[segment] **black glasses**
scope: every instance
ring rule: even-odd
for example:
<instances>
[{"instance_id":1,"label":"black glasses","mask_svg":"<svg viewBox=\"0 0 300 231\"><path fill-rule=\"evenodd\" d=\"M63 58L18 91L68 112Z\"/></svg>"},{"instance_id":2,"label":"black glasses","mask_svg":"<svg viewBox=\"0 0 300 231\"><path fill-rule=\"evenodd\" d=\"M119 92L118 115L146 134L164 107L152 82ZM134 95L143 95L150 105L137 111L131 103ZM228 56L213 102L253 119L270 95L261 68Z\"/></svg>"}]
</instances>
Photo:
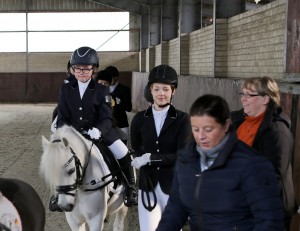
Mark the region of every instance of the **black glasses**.
<instances>
[{"instance_id":1,"label":"black glasses","mask_svg":"<svg viewBox=\"0 0 300 231\"><path fill-rule=\"evenodd\" d=\"M90 72L92 69L93 71L93 68L87 69L85 69L77 67L72 67L73 71L76 73L81 73L81 72L85 74L91 73Z\"/></svg>"},{"instance_id":2,"label":"black glasses","mask_svg":"<svg viewBox=\"0 0 300 231\"><path fill-rule=\"evenodd\" d=\"M240 94L239 92L239 96L242 97L249 98L259 96L263 96L260 94L250 94L241 92Z\"/></svg>"}]
</instances>

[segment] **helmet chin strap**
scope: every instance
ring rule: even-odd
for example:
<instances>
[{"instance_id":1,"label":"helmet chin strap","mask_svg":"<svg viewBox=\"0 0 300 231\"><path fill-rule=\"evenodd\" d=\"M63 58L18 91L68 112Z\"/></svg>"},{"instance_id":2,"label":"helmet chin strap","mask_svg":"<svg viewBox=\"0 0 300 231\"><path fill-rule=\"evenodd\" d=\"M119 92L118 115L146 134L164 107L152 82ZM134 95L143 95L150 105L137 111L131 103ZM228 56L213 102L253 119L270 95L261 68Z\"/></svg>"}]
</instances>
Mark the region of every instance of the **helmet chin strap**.
<instances>
[{"instance_id":1,"label":"helmet chin strap","mask_svg":"<svg viewBox=\"0 0 300 231\"><path fill-rule=\"evenodd\" d=\"M163 105L158 105L158 107L163 108L171 104L169 103L167 103Z\"/></svg>"}]
</instances>

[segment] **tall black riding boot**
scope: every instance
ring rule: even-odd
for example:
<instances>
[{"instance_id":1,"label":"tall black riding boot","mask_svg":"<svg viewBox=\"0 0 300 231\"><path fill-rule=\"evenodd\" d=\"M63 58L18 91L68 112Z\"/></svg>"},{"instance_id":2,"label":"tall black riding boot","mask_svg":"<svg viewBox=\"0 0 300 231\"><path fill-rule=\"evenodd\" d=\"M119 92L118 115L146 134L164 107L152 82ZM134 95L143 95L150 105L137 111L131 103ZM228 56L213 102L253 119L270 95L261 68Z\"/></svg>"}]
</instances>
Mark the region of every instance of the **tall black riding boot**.
<instances>
[{"instance_id":1,"label":"tall black riding boot","mask_svg":"<svg viewBox=\"0 0 300 231\"><path fill-rule=\"evenodd\" d=\"M128 154L121 159L118 160L124 174L120 174L122 175L124 179L122 179L125 185L124 202L125 206L130 207L128 206L137 205L137 191L135 187L135 180L133 167L131 165L131 158L129 154Z\"/></svg>"}]
</instances>

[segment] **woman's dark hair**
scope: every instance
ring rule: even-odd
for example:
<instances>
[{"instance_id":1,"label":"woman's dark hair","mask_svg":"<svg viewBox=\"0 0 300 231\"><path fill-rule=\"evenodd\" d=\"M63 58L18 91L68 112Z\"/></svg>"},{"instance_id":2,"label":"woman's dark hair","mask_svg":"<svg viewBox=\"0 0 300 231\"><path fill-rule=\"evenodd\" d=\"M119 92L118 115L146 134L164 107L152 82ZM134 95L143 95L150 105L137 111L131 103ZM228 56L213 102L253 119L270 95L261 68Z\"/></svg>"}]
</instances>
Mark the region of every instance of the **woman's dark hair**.
<instances>
[{"instance_id":1,"label":"woman's dark hair","mask_svg":"<svg viewBox=\"0 0 300 231\"><path fill-rule=\"evenodd\" d=\"M195 100L195 101L192 105L190 111L190 116L200 116L207 115L211 117L215 118L216 122L217 122L222 125L225 125L228 119L230 119L230 111L229 107L227 103L222 97L215 95L208 94L202 96Z\"/></svg>"}]
</instances>

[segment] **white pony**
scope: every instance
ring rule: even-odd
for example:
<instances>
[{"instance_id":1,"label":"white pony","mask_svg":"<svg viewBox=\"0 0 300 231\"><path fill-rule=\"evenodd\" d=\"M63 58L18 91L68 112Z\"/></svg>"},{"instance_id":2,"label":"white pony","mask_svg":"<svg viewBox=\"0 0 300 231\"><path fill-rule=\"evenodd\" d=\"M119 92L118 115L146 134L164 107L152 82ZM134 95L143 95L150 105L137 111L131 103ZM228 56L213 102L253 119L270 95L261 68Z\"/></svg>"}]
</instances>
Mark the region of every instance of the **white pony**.
<instances>
[{"instance_id":1,"label":"white pony","mask_svg":"<svg viewBox=\"0 0 300 231\"><path fill-rule=\"evenodd\" d=\"M116 217L113 226L115 231L123 231L124 227L124 221L128 208L124 206L123 199L123 185L116 189L112 189L114 177L110 175L109 170L98 149L92 142L86 139L78 132L73 128L68 126L64 126L56 131L51 137L49 142L44 136L42 137L43 151L40 166L40 170L52 192L58 193L58 205L65 213L67 221L73 231L96 231L103 230L105 216L116 213ZM109 191L114 191L113 197L109 198Z\"/></svg>"}]
</instances>

